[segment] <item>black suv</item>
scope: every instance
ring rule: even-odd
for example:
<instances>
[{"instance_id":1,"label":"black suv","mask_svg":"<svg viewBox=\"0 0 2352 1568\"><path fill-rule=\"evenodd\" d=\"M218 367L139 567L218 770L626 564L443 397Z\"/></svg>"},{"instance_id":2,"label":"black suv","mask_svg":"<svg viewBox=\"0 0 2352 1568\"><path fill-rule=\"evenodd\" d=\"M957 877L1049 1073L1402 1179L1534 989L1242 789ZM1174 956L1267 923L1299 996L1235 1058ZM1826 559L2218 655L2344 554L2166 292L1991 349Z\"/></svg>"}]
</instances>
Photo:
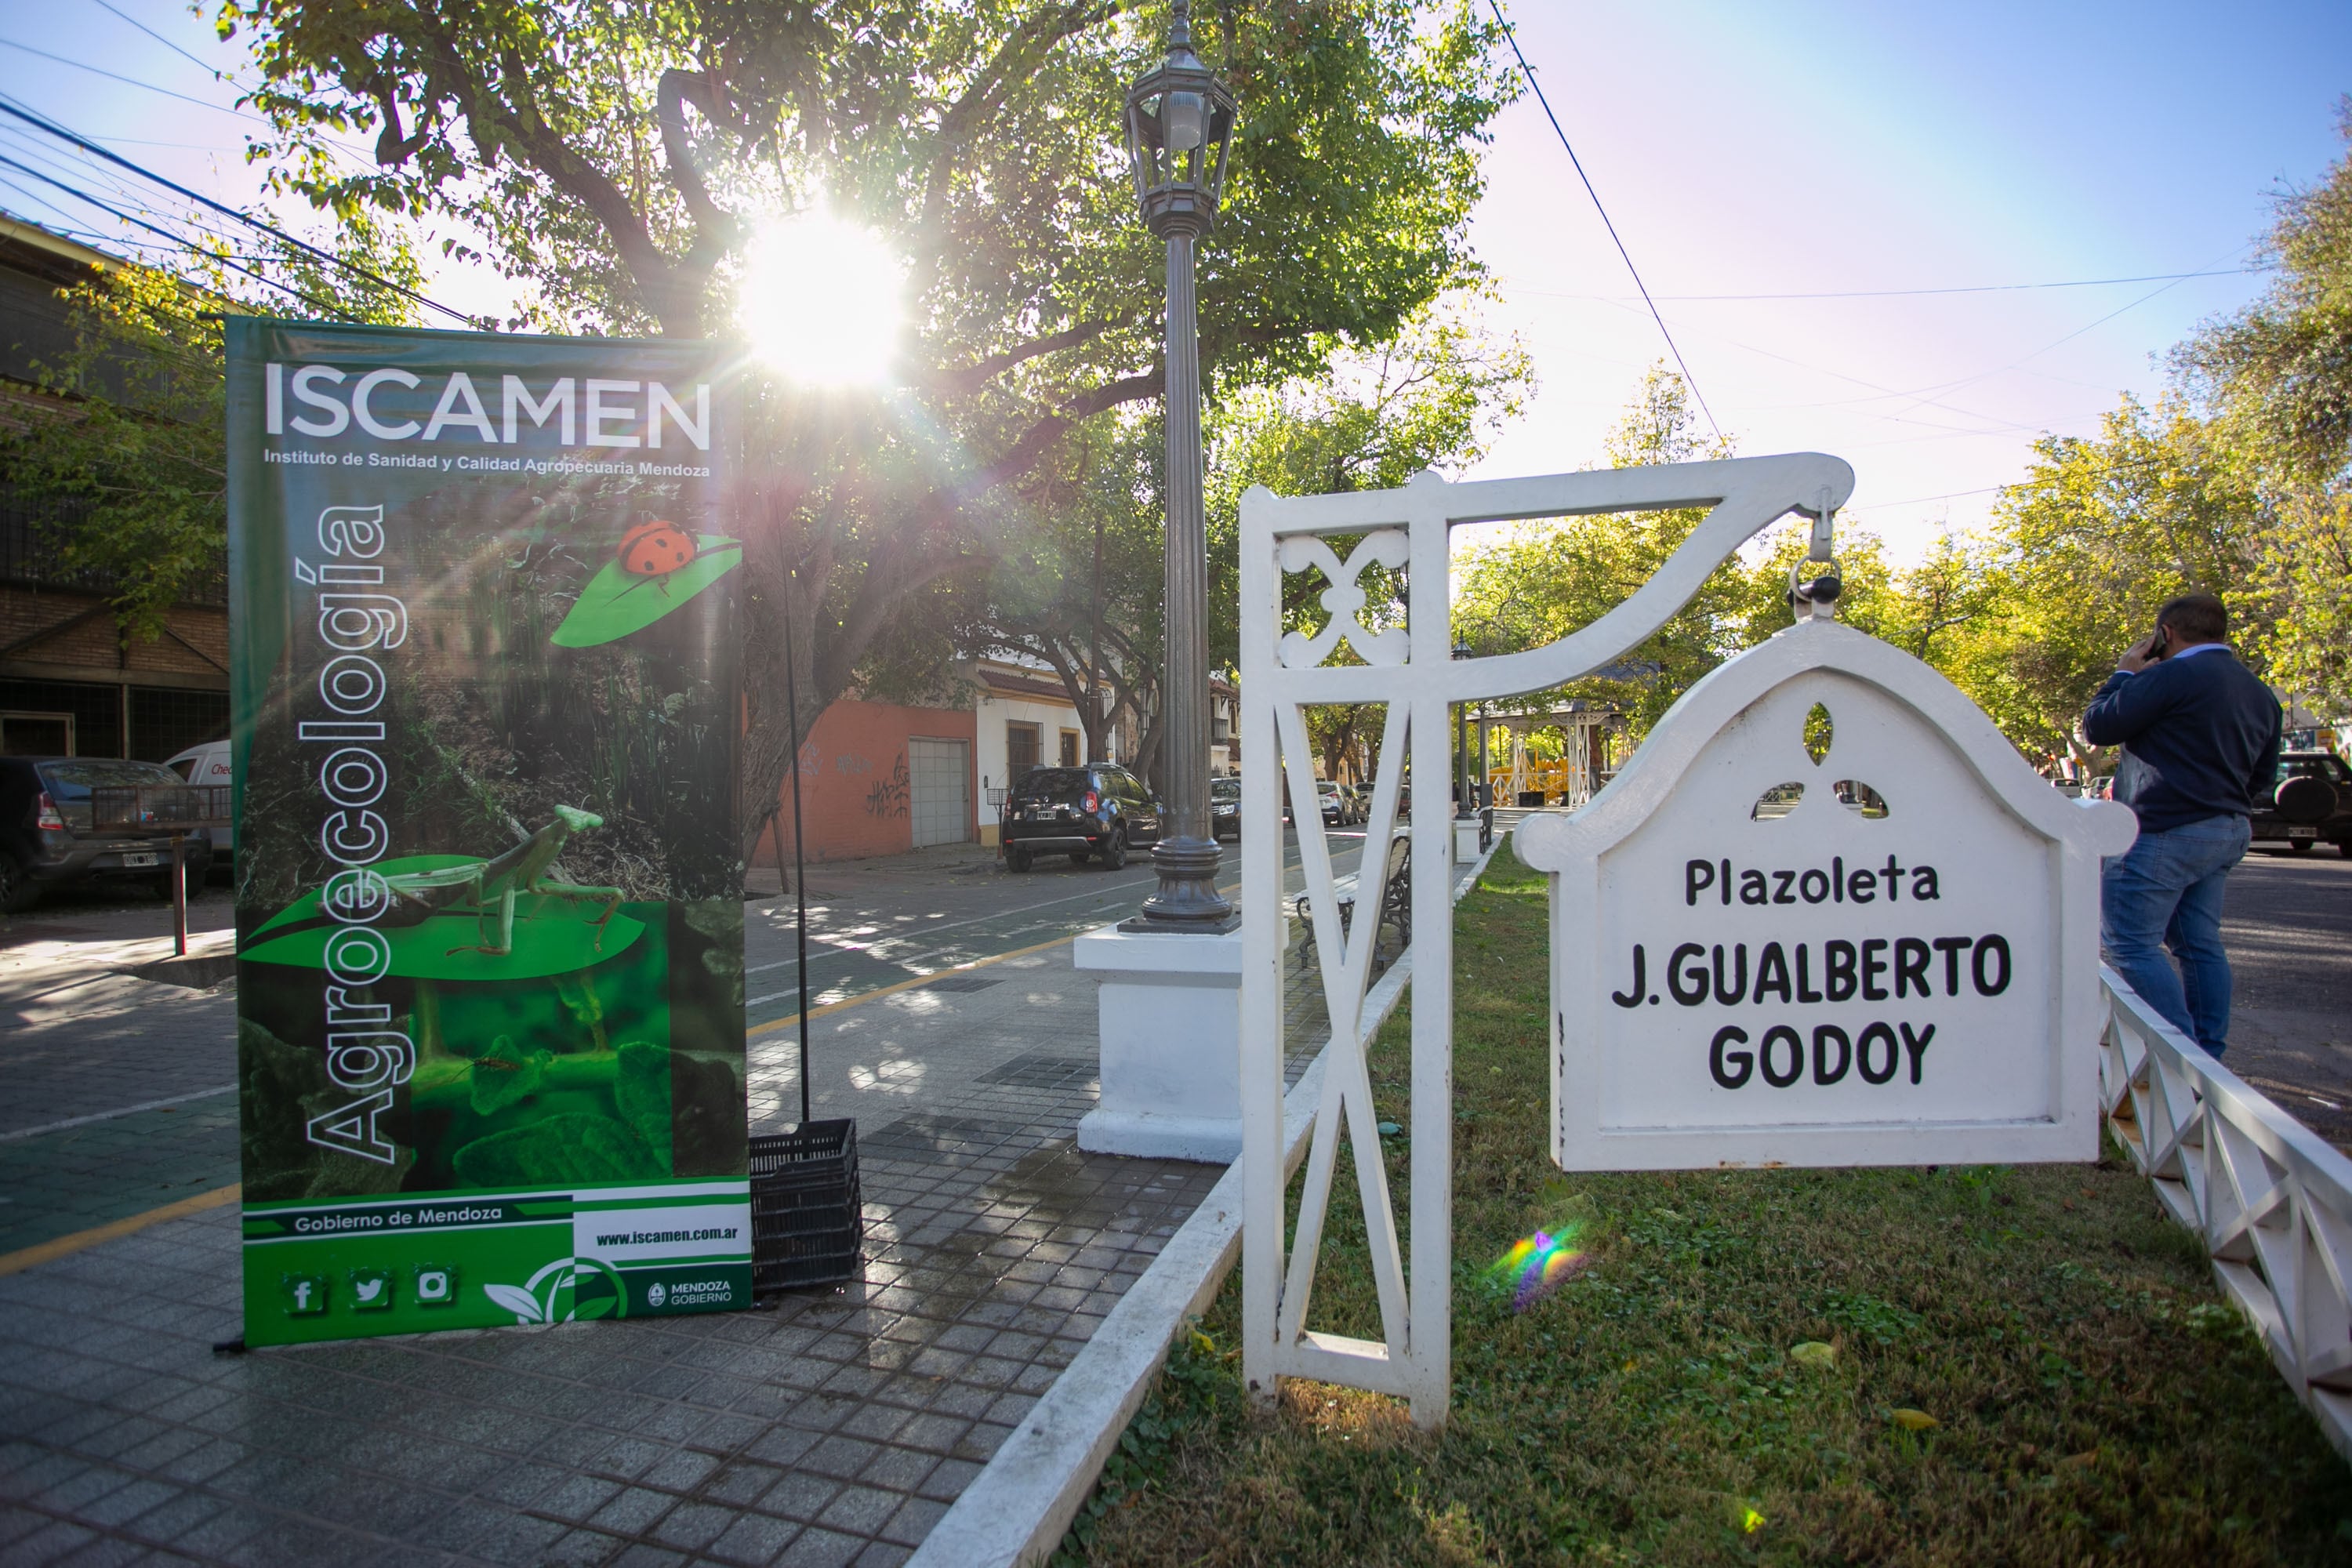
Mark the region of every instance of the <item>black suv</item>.
<instances>
[{"instance_id":1,"label":"black suv","mask_svg":"<svg viewBox=\"0 0 2352 1568\"><path fill-rule=\"evenodd\" d=\"M203 792L190 789L173 772L157 763L109 759L0 757L0 910L14 912L29 907L43 890L88 879L136 880L170 898L172 816L203 817L195 803ZM98 823L93 791L121 791L122 799L151 801L136 826ZM201 887L209 868L210 843L192 837L183 849L190 885ZM152 792L133 797L131 789Z\"/></svg>"},{"instance_id":2,"label":"black suv","mask_svg":"<svg viewBox=\"0 0 2352 1568\"><path fill-rule=\"evenodd\" d=\"M1066 852L1074 865L1083 865L1092 857L1112 870L1124 867L1129 849L1155 842L1160 828L1161 805L1139 780L1118 765L1099 764L1089 767L1034 767L1009 793L1001 824L1000 840L1007 868L1013 872L1026 871L1036 855Z\"/></svg>"},{"instance_id":3,"label":"black suv","mask_svg":"<svg viewBox=\"0 0 2352 1568\"><path fill-rule=\"evenodd\" d=\"M2342 854L2352 856L2352 772L2343 760L2326 752L2284 752L2268 800L2260 800L2252 816L2252 840L2283 842L2294 853L2306 853L2319 841L2332 841Z\"/></svg>"}]
</instances>

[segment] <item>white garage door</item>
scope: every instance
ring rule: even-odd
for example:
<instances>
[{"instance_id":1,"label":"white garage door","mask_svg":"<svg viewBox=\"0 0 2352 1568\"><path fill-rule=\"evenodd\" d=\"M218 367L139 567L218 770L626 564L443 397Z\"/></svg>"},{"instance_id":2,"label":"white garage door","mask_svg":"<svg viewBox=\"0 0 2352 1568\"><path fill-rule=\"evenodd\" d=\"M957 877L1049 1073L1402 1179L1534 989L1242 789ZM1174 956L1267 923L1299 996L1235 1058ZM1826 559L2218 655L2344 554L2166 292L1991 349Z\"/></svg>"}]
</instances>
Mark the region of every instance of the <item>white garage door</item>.
<instances>
[{"instance_id":1,"label":"white garage door","mask_svg":"<svg viewBox=\"0 0 2352 1568\"><path fill-rule=\"evenodd\" d=\"M911 792L912 844L916 847L966 842L972 837L973 814L968 793L968 763L966 742L913 739L908 742Z\"/></svg>"}]
</instances>

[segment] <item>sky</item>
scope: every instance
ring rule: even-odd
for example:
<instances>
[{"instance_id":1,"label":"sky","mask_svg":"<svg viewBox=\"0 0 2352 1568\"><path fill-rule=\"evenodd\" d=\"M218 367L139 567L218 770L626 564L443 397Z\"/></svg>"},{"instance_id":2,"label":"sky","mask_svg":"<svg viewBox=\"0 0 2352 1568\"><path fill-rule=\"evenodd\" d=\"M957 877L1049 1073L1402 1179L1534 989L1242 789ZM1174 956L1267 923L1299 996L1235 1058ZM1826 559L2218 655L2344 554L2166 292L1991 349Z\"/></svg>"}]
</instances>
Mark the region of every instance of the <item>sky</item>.
<instances>
[{"instance_id":1,"label":"sky","mask_svg":"<svg viewBox=\"0 0 2352 1568\"><path fill-rule=\"evenodd\" d=\"M1881 533L1898 560L1916 559L1943 530L1979 526L1998 487L2021 476L2039 434L2092 434L2126 392L2150 400L2167 384L2161 356L2201 321L2242 306L2263 285L2251 266L2277 189L2316 180L2342 150L2336 105L2352 85L2352 7L2338 0L2234 0L2228 5L2063 3L1916 5L1803 0L1593 4L1525 0L1508 8L1520 44L1717 426L1744 454L1820 449L1851 461L1859 479L1847 516ZM1527 94L1498 119L1471 241L1495 276L1488 329L1519 337L1533 355L1541 389L1473 476L1548 473L1591 464L1643 372L1669 349L1541 107ZM0 93L200 192L242 205L259 185L241 150L261 123L230 109L237 90L205 68L242 71L244 50L174 0L20 0L0 7ZM123 226L68 201L26 169L0 164L0 208L122 244ZM15 123L0 123L0 157L106 195L90 167ZM498 309L509 297L500 279L451 270L436 275L431 292L466 310Z\"/></svg>"}]
</instances>

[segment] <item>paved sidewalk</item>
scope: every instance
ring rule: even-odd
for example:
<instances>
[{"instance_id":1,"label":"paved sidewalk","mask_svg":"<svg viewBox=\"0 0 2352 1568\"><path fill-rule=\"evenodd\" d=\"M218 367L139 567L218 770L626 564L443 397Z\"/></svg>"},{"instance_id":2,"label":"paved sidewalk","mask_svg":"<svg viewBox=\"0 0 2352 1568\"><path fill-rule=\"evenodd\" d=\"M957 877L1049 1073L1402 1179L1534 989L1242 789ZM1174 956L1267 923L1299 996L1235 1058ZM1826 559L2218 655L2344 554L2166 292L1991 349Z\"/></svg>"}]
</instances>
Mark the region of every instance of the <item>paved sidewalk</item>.
<instances>
[{"instance_id":1,"label":"paved sidewalk","mask_svg":"<svg viewBox=\"0 0 2352 1568\"><path fill-rule=\"evenodd\" d=\"M1070 1134L1095 1096L1095 987L1061 946L1008 955L826 1013L811 1026L816 1112L858 1117L869 1234L863 1280L845 1292L790 1295L766 1311L377 1340L220 1357L209 1346L241 1331L234 1209L180 1218L1 1279L0 1561L297 1562L897 1563L980 1468L1214 1182L1221 1168L1082 1155ZM772 1027L751 1042L754 1124L797 1119L797 1037ZM148 1126L145 1112L19 1141L55 1152L80 1134L95 1164ZM1319 998L1302 984L1295 1037L1319 1039ZM886 914L887 886L867 879L861 919ZM918 917L934 916L935 884L917 882ZM181 1104L174 1127L199 1129L197 1104ZM1024 899L1058 893L1033 878ZM215 1122L232 1173L235 1141Z\"/></svg>"}]
</instances>

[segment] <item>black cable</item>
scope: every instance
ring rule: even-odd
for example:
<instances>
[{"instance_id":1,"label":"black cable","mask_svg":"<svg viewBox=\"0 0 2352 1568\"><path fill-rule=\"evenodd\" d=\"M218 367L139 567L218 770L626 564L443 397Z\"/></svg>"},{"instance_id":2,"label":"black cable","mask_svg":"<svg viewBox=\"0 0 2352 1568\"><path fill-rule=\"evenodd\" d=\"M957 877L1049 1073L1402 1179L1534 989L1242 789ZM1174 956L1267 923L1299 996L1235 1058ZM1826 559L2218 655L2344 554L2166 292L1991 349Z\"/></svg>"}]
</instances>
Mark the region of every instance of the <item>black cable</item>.
<instances>
[{"instance_id":1,"label":"black cable","mask_svg":"<svg viewBox=\"0 0 2352 1568\"><path fill-rule=\"evenodd\" d=\"M480 325L470 317L343 258L307 243L270 225L162 176L59 125L6 101L0 101L0 113L10 115L231 218L268 234L286 244L331 266L335 266L442 314L470 329Z\"/></svg>"},{"instance_id":2,"label":"black cable","mask_svg":"<svg viewBox=\"0 0 2352 1568\"><path fill-rule=\"evenodd\" d=\"M2061 281L1957 287L1742 294L1702 294L1657 297L1666 302L1778 301L1935 296L2082 288L2218 277L2234 277L2268 269L2232 268L2179 273ZM1507 284L1498 285L1504 292L1556 298L1608 300L1612 297L1546 290Z\"/></svg>"},{"instance_id":3,"label":"black cable","mask_svg":"<svg viewBox=\"0 0 2352 1568\"><path fill-rule=\"evenodd\" d=\"M200 255L279 290L303 303L347 321L358 320L346 308L319 299L219 254L210 251L160 226L123 212L77 188L0 153L0 163L26 174L123 221L160 235L194 254Z\"/></svg>"},{"instance_id":4,"label":"black cable","mask_svg":"<svg viewBox=\"0 0 2352 1568\"><path fill-rule=\"evenodd\" d=\"M100 7L159 42L220 80L226 80L240 88L244 85L217 68L208 64L183 47L107 0L92 0Z\"/></svg>"},{"instance_id":5,"label":"black cable","mask_svg":"<svg viewBox=\"0 0 2352 1568\"><path fill-rule=\"evenodd\" d=\"M9 39L0 38L0 47L12 48L57 63L223 113L241 118L257 119L239 110L44 50Z\"/></svg>"},{"instance_id":6,"label":"black cable","mask_svg":"<svg viewBox=\"0 0 2352 1568\"><path fill-rule=\"evenodd\" d=\"M1511 47L1522 74L1546 114L1618 250L1675 361L1685 382L1720 443L1725 437L1674 339L1602 204L1517 42L1514 27L1500 10L1499 0L1489 0L1490 7Z\"/></svg>"}]
</instances>

